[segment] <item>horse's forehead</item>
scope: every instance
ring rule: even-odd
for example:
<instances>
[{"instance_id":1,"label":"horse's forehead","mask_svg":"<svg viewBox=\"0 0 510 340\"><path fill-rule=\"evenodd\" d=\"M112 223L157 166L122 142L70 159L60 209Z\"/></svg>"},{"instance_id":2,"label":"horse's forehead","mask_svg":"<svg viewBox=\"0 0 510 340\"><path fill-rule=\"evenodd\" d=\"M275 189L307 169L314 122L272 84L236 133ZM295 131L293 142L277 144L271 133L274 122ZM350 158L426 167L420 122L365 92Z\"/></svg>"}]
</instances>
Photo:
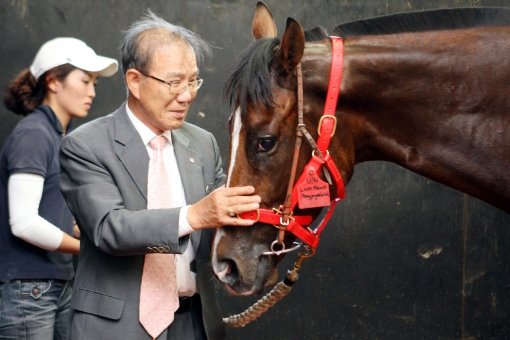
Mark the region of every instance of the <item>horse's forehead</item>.
<instances>
[{"instance_id":1,"label":"horse's forehead","mask_svg":"<svg viewBox=\"0 0 510 340\"><path fill-rule=\"evenodd\" d=\"M243 113L242 118L245 123L249 126L252 125L258 125L271 122L277 120L283 116L287 116L294 106L296 97L293 91L288 89L272 86L272 105L266 105L263 103L251 103L247 108L246 112Z\"/></svg>"}]
</instances>

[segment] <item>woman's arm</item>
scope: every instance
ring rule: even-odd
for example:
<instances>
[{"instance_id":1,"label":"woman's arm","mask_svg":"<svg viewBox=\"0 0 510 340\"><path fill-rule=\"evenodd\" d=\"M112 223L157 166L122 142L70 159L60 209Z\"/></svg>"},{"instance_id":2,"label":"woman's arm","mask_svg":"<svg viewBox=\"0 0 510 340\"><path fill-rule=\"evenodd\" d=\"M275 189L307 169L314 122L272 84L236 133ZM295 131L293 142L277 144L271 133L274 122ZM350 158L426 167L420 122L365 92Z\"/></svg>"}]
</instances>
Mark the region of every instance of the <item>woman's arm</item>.
<instances>
[{"instance_id":1,"label":"woman's arm","mask_svg":"<svg viewBox=\"0 0 510 340\"><path fill-rule=\"evenodd\" d=\"M55 251L67 253L78 254L79 250L80 241L65 233L57 227L40 216L38 212L40 202L42 195L44 182L44 178L39 175L24 173L17 173L9 177L8 186L8 196L11 232L16 236L31 244L49 251Z\"/></svg>"}]
</instances>

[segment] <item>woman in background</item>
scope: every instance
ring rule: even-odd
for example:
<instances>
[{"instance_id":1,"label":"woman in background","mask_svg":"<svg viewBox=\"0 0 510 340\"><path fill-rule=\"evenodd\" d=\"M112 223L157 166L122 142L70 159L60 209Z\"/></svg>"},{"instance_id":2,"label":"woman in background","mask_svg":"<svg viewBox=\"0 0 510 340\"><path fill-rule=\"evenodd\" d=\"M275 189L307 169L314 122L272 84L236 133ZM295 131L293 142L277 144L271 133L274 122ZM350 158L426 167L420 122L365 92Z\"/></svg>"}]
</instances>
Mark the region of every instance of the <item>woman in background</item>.
<instances>
[{"instance_id":1,"label":"woman in background","mask_svg":"<svg viewBox=\"0 0 510 340\"><path fill-rule=\"evenodd\" d=\"M98 55L82 41L74 38L61 37L50 40L41 46L30 68L20 72L6 89L4 100L5 106L14 113L24 116L4 143L0 157L0 339L28 339L47 340L68 338L72 311L69 305L72 289L70 283L74 276L73 254L79 254L80 240L72 236L74 224L72 216L59 189L60 171L59 150L62 137L69 132L71 119L86 117L94 100L97 78L112 76L119 66L116 60Z\"/></svg>"}]
</instances>

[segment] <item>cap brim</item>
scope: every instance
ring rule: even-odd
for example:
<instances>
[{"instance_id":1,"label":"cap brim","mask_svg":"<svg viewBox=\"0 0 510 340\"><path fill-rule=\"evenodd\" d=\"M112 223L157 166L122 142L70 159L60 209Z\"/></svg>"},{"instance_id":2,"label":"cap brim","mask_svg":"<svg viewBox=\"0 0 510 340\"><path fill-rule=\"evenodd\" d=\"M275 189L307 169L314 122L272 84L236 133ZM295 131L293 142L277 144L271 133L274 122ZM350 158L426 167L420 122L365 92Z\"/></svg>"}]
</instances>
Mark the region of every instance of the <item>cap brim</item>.
<instances>
[{"instance_id":1,"label":"cap brim","mask_svg":"<svg viewBox=\"0 0 510 340\"><path fill-rule=\"evenodd\" d=\"M92 59L88 59L84 61L73 63L70 64L81 69L88 72L98 73L97 74L102 77L108 77L113 75L117 72L118 68L118 63L116 59L100 56L96 56Z\"/></svg>"}]
</instances>

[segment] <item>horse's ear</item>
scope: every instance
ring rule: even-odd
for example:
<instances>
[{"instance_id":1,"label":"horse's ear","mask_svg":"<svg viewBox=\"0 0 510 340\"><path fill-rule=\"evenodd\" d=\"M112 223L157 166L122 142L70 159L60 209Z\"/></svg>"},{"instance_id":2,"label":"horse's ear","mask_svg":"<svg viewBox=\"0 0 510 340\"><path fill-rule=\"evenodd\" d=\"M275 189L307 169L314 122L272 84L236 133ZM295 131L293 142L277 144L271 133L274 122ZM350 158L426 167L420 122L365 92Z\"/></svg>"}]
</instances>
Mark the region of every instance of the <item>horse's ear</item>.
<instances>
[{"instance_id":1,"label":"horse's ear","mask_svg":"<svg viewBox=\"0 0 510 340\"><path fill-rule=\"evenodd\" d=\"M305 39L304 35L304 31L299 23L295 20L291 18L288 18L286 28L281 42L280 51L280 66L288 72L296 68L298 64L299 64L304 53Z\"/></svg>"},{"instance_id":2,"label":"horse's ear","mask_svg":"<svg viewBox=\"0 0 510 340\"><path fill-rule=\"evenodd\" d=\"M252 23L252 34L255 40L266 38L272 38L276 37L277 33L277 29L271 12L269 8L266 4L261 1L257 2L255 14Z\"/></svg>"}]
</instances>

